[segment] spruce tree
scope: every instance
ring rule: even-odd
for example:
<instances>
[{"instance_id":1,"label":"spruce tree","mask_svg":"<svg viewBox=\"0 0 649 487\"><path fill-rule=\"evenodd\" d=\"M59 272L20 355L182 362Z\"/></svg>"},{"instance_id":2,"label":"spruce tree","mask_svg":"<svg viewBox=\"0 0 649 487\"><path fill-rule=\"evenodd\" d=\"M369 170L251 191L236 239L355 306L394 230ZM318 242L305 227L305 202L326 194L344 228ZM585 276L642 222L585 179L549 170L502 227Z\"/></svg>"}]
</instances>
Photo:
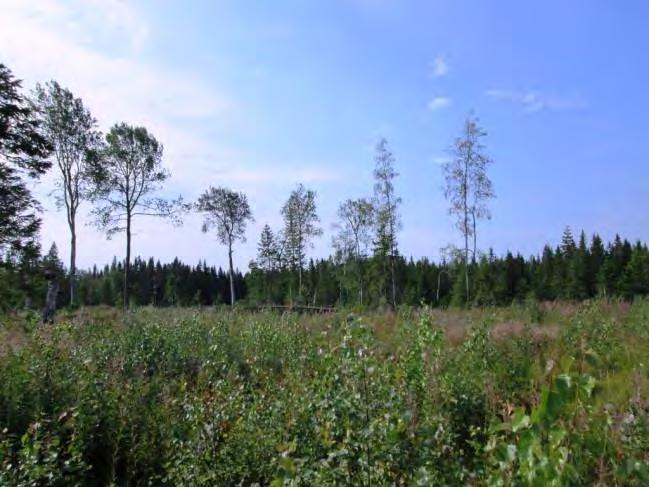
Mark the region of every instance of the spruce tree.
<instances>
[{"instance_id":1,"label":"spruce tree","mask_svg":"<svg viewBox=\"0 0 649 487\"><path fill-rule=\"evenodd\" d=\"M52 166L48 159L51 149L51 144L43 132L42 124L28 100L21 92L21 83L4 64L0 63L0 254L10 250L18 251L34 249L41 223L38 213L41 209L38 203L33 197L27 181L39 178Z\"/></svg>"}]
</instances>

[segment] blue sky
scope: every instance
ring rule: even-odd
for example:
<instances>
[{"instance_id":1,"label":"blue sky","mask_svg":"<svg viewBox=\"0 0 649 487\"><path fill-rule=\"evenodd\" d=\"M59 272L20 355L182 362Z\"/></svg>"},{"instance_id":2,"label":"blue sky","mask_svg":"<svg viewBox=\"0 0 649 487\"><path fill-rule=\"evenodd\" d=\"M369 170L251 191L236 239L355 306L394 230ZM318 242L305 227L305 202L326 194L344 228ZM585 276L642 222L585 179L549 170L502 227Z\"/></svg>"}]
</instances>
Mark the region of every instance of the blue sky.
<instances>
[{"instance_id":1,"label":"blue sky","mask_svg":"<svg viewBox=\"0 0 649 487\"><path fill-rule=\"evenodd\" d=\"M400 247L405 255L437 257L441 247L459 241L442 194L441 163L466 114L473 109L488 132L487 150L495 161L491 174L498 197L492 204L493 220L480 225L479 247L501 253L508 249L537 254L545 242L557 243L565 225L611 238L617 231L627 238L649 240L649 217L645 204L649 190L648 150L644 135L649 104L648 32L649 4L642 2L566 1L527 2L354 0L320 2L296 1L127 2L94 0L85 2L1 0L4 15L0 19L0 59L30 86L54 77L82 97L105 129L118 120L147 126L165 144L166 162L174 174L167 191L193 199L208 185L225 185L249 193L256 221L248 231L248 242L236 251L237 265L244 268L254 255L260 227L267 222L277 229L281 226L280 207L298 181L317 191L324 236L316 242L312 255L327 255L337 206L344 198L370 195L372 187L373 148L379 136L386 136L395 154L400 175L396 186L403 199ZM134 253L169 260L176 255L189 262L225 263L225 252L214 240L200 234L200 217L190 215L181 230L153 220L137 222ZM80 262L85 266L123 255L121 238L108 241L92 227L84 227L80 244ZM47 202L51 181L45 180L37 190L46 204L43 233L44 246L55 240L65 255L67 249L64 217Z\"/></svg>"}]
</instances>

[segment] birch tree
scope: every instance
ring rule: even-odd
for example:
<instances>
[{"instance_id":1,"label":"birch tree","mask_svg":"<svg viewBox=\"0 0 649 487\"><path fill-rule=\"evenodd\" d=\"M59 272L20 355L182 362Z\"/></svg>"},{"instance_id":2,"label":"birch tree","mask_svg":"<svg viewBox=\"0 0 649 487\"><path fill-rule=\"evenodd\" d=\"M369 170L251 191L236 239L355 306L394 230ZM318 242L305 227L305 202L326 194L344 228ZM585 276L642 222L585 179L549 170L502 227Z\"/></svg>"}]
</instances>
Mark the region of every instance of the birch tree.
<instances>
[{"instance_id":1,"label":"birch tree","mask_svg":"<svg viewBox=\"0 0 649 487\"><path fill-rule=\"evenodd\" d=\"M469 257L470 253L469 240L473 236L473 245L472 260L476 259L477 245L477 234L476 221L483 218L490 218L490 213L486 202L495 196L492 183L487 174L488 167L493 161L486 155L484 146L481 139L487 135L486 131L480 127L479 120L470 114L465 120L461 135L455 139L452 148L452 159L443 166L445 181L444 195L450 203L449 214L456 217L456 225L464 239L463 257L466 299L468 304L470 298L469 265Z\"/></svg>"},{"instance_id":2,"label":"birch tree","mask_svg":"<svg viewBox=\"0 0 649 487\"><path fill-rule=\"evenodd\" d=\"M317 194L312 190L307 189L300 183L291 194L281 211L284 221L284 230L285 246L292 269L298 271L298 296L302 297L302 278L306 249L312 245L312 238L322 235L322 230L318 225L320 221L317 212L315 200Z\"/></svg>"},{"instance_id":3,"label":"birch tree","mask_svg":"<svg viewBox=\"0 0 649 487\"><path fill-rule=\"evenodd\" d=\"M245 233L247 222L253 220L251 210L246 195L221 187L216 188L211 187L200 196L196 206L197 210L205 215L202 230L206 232L215 227L218 241L228 247L229 272L231 306L235 305L234 271L233 262L233 245L237 240L245 242Z\"/></svg>"},{"instance_id":4,"label":"birch tree","mask_svg":"<svg viewBox=\"0 0 649 487\"><path fill-rule=\"evenodd\" d=\"M70 256L69 265L70 305L75 303L77 240L77 213L82 200L86 198L88 190L88 161L101 145L101 134L96 128L96 122L80 98L75 98L69 90L62 87L55 81L51 81L44 86L38 84L35 91L36 105L42 119L46 135L53 146L57 172L57 190L56 203L58 208L64 207L66 211L66 218L70 233Z\"/></svg>"},{"instance_id":5,"label":"birch tree","mask_svg":"<svg viewBox=\"0 0 649 487\"><path fill-rule=\"evenodd\" d=\"M354 200L348 199L340 205L337 213L341 223L337 224L338 233L334 239L334 247L340 251L345 261L349 258L353 259L356 269L356 274L359 291L359 303L363 305L363 293L364 285L362 265L361 263L367 252L367 248L372 238L371 232L374 225L374 207L371 202L364 198Z\"/></svg>"},{"instance_id":6,"label":"birch tree","mask_svg":"<svg viewBox=\"0 0 649 487\"><path fill-rule=\"evenodd\" d=\"M106 232L108 238L119 232L126 232L126 251L124 267L124 285L123 300L125 310L129 305L129 283L133 221L135 217L150 216L169 218L176 224L181 223L181 212L187 208L180 197L172 201L153 196L160 189L171 174L162 166L163 146L143 127L136 127L121 123L113 126L106 136L106 143L98 158L92 160L90 167L91 187L91 196L95 204L92 214L95 218L95 224Z\"/></svg>"},{"instance_id":7,"label":"birch tree","mask_svg":"<svg viewBox=\"0 0 649 487\"><path fill-rule=\"evenodd\" d=\"M395 159L385 138L381 138L376 147L374 177L375 181L374 188L375 226L375 253L386 263L389 270L391 289L391 305L396 308L396 292L395 261L398 251L397 233L401 228L401 221L398 209L402 199L395 194L394 179L399 175L394 168Z\"/></svg>"}]
</instances>

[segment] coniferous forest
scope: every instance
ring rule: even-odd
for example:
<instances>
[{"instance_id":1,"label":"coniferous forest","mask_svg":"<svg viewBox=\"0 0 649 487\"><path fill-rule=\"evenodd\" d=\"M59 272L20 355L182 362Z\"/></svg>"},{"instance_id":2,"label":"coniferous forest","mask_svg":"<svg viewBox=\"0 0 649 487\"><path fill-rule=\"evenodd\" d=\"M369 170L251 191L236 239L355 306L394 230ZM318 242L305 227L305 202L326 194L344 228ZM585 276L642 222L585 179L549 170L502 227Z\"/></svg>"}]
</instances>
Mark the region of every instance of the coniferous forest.
<instances>
[{"instance_id":1,"label":"coniferous forest","mask_svg":"<svg viewBox=\"0 0 649 487\"><path fill-rule=\"evenodd\" d=\"M649 293L649 251L646 245L639 242L633 244L618 237L605 244L597 235L587 238L583 233L575 240L567 229L558 248L546 246L540 255L526 258L518 254L495 255L488 253L470 264L470 303L475 306L504 306L531 300L548 301L562 300L575 301L603 297L631 300ZM360 307L360 286L356 276L359 268L365 277L363 305L369 307L385 307L388 303L385 297L385 283L380 280L381 264L379 259L369 257L344 263L332 256L328 259L309 260L304 271L303 295L300 301L294 297L297 280L295 273L279 266L264 270L258 261L252 262L246 274L236 271L234 275L235 293L243 304L256 305L301 303L329 307ZM229 275L226 270L202 263L192 267L177 260L163 264L151 258L147 260L136 257L131 265L130 300L134 306L210 306L230 303ZM466 300L462 263L406 259L398 256L395 263L397 304L411 306L465 306ZM5 309L20 309L27 300L37 309L42 303L47 285L42 271L47 268L55 269L62 283L57 300L59 308L69 304L68 277L57 250L54 246L42 257L38 255L5 261L2 270L2 302ZM78 277L78 304L87 306L106 305L110 306L121 305L123 298L123 263L115 258L110 265L81 272Z\"/></svg>"}]
</instances>

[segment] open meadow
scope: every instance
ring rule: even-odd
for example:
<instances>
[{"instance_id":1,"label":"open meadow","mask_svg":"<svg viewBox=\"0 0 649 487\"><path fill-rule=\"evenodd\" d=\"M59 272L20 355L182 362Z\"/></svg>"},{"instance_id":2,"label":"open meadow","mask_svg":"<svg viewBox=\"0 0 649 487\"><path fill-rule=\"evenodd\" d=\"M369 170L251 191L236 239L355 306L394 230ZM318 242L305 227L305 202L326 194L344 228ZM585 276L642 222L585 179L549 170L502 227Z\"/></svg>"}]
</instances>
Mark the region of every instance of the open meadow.
<instances>
[{"instance_id":1,"label":"open meadow","mask_svg":"<svg viewBox=\"0 0 649 487\"><path fill-rule=\"evenodd\" d=\"M62 312L54 325L44 326L26 316L4 316L0 330L0 485L534 485L647 485L649 453L649 300L632 303L597 301L576 305L537 305L458 311L400 309L400 313L306 315L202 309L142 308L125 317L113 308L88 308L66 315Z\"/></svg>"}]
</instances>

